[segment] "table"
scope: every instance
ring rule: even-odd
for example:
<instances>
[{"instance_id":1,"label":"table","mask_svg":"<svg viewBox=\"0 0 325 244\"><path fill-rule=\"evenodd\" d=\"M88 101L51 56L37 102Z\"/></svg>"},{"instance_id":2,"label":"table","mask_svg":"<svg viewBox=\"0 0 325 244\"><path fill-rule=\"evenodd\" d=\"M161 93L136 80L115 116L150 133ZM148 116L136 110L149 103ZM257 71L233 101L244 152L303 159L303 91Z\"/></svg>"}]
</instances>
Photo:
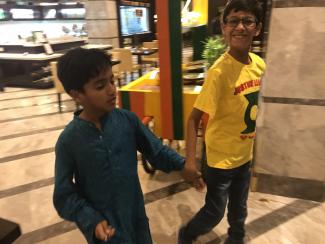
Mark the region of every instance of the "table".
<instances>
[{"instance_id":1,"label":"table","mask_svg":"<svg viewBox=\"0 0 325 244\"><path fill-rule=\"evenodd\" d=\"M48 82L45 80L40 79L37 81L32 77L32 73L38 69L41 70L41 67L47 66L51 61L55 61L60 58L63 54L59 53L55 53L50 55L44 53L36 54L29 54L7 53L0 53L0 66L2 70L3 77L1 80L5 81L4 86L12 86L32 88L49 88L53 87L53 82Z\"/></svg>"},{"instance_id":2,"label":"table","mask_svg":"<svg viewBox=\"0 0 325 244\"><path fill-rule=\"evenodd\" d=\"M50 61L55 60L62 56L64 54L59 53L55 53L50 55L44 54L46 53L35 54L31 54L25 53L21 54L17 53L0 53L0 60L8 61L12 60L17 61Z\"/></svg>"},{"instance_id":3,"label":"table","mask_svg":"<svg viewBox=\"0 0 325 244\"><path fill-rule=\"evenodd\" d=\"M202 64L197 64L195 65L187 66L183 68L183 72L196 73L204 72L206 69L206 65Z\"/></svg>"},{"instance_id":4,"label":"table","mask_svg":"<svg viewBox=\"0 0 325 244\"><path fill-rule=\"evenodd\" d=\"M184 73L182 76L183 80L183 84L186 85L202 85L205 77L205 73Z\"/></svg>"},{"instance_id":5,"label":"table","mask_svg":"<svg viewBox=\"0 0 325 244\"><path fill-rule=\"evenodd\" d=\"M156 48L149 49L147 48L132 48L131 51L132 55L136 55L138 60L138 64L141 65L142 65L143 61L142 63L142 56L145 56L153 54L157 52L159 50ZM140 69L139 72L139 76L142 76L142 69Z\"/></svg>"},{"instance_id":6,"label":"table","mask_svg":"<svg viewBox=\"0 0 325 244\"><path fill-rule=\"evenodd\" d=\"M201 65L203 65L207 62L204 60L195 60L197 61L192 61L185 64L185 66Z\"/></svg>"},{"instance_id":7,"label":"table","mask_svg":"<svg viewBox=\"0 0 325 244\"><path fill-rule=\"evenodd\" d=\"M106 44L87 44L80 47L82 48L91 49L95 48L105 50L110 50L114 47L112 45Z\"/></svg>"},{"instance_id":8,"label":"table","mask_svg":"<svg viewBox=\"0 0 325 244\"><path fill-rule=\"evenodd\" d=\"M16 41L18 42L1 43L0 41L0 48L4 49L4 52L9 53L22 53L26 52L35 54L45 52L44 47L42 43L27 42L21 41ZM83 38L59 38L61 39L53 40L49 40L49 44L50 44L54 52L59 52L57 51L65 50L76 47L86 44L87 39Z\"/></svg>"}]
</instances>

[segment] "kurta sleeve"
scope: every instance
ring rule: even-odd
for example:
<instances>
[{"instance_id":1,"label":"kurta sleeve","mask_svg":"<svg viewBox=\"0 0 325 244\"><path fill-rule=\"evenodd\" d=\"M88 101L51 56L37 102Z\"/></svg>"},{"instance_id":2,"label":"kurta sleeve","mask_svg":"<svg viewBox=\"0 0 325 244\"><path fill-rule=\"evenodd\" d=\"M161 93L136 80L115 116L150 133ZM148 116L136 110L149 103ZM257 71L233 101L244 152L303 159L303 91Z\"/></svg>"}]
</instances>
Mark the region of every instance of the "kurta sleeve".
<instances>
[{"instance_id":1,"label":"kurta sleeve","mask_svg":"<svg viewBox=\"0 0 325 244\"><path fill-rule=\"evenodd\" d=\"M56 152L55 169L55 185L54 189L53 202L56 209L60 217L67 220L75 222L79 228L85 235L87 238L94 238L94 232L96 225L105 218L89 204L80 194L76 185L73 181L73 178L75 171L74 161L72 155L68 151L63 142L59 140L56 145L55 154ZM88 240L89 244L93 242L93 240Z\"/></svg>"},{"instance_id":2,"label":"kurta sleeve","mask_svg":"<svg viewBox=\"0 0 325 244\"><path fill-rule=\"evenodd\" d=\"M145 126L142 123L135 114L131 113L133 122L135 123L136 141L137 146L137 150L141 152L148 161L157 169L161 170L165 172L169 172L175 170L179 170L183 169L185 160L180 155L170 148L163 145L161 141Z\"/></svg>"}]
</instances>

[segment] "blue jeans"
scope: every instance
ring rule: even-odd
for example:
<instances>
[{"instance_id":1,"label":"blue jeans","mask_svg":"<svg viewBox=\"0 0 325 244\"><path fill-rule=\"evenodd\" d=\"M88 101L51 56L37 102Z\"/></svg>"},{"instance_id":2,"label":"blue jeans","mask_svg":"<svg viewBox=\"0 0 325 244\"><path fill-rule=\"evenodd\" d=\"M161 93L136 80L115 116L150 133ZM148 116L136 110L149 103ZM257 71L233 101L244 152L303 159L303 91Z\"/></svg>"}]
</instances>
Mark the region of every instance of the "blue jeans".
<instances>
[{"instance_id":1,"label":"blue jeans","mask_svg":"<svg viewBox=\"0 0 325 244\"><path fill-rule=\"evenodd\" d=\"M228 214L227 216L229 225L228 234L230 238L237 240L243 240L245 233L244 225L247 215L247 201L249 189L250 175L250 162L247 163L237 168L231 169L219 169L206 166L203 169L204 180L205 180L207 187L207 192L205 200L205 204L184 228L183 236L184 240L190 241L194 240L199 236L209 232L221 221L224 215L226 206L228 200Z\"/></svg>"}]
</instances>

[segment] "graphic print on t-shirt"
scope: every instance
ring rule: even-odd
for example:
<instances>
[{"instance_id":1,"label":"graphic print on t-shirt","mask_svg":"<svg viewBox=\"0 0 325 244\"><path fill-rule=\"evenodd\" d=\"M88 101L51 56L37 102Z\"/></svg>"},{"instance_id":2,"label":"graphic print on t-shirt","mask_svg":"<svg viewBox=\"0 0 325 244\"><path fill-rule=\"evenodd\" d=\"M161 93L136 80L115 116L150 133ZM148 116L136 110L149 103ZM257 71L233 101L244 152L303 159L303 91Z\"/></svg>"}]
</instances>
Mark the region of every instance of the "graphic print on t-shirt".
<instances>
[{"instance_id":1,"label":"graphic print on t-shirt","mask_svg":"<svg viewBox=\"0 0 325 244\"><path fill-rule=\"evenodd\" d=\"M250 134L255 132L256 121L256 117L258 101L258 97L259 91L255 91L255 92L248 93L243 95L247 100L248 104L245 111L244 116L244 122L246 126L246 128L240 133L242 134L241 138L244 139L247 137L243 135L245 135ZM255 87L259 87L261 83L261 79L257 79L255 80L251 80L243 83L236 87L234 91L234 95L238 95L243 92L250 88ZM253 139L254 135L252 135Z\"/></svg>"},{"instance_id":2,"label":"graphic print on t-shirt","mask_svg":"<svg viewBox=\"0 0 325 244\"><path fill-rule=\"evenodd\" d=\"M249 134L254 132L255 131L256 119L256 109L258 102L258 91L244 95L248 101L248 104L245 113L244 117L244 121L247 127L246 129L241 132L241 134ZM254 114L254 116L251 115Z\"/></svg>"}]
</instances>

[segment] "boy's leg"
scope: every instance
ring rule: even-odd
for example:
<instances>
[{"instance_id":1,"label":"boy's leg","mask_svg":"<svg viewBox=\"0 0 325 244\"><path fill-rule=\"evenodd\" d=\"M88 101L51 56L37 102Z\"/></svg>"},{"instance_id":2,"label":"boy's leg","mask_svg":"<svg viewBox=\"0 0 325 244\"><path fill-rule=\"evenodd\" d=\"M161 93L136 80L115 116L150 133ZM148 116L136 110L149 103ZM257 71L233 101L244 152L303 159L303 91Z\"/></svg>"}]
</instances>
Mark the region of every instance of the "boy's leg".
<instances>
[{"instance_id":1,"label":"boy's leg","mask_svg":"<svg viewBox=\"0 0 325 244\"><path fill-rule=\"evenodd\" d=\"M199 211L190 221L186 226L181 229L181 239L183 239L185 243L190 243L197 238L197 237L210 231L220 222L224 215L225 209L227 203L228 195L228 191L230 187L232 178L232 170L225 170L213 168L206 166L204 176L206 182L207 188L207 192L205 200L205 204Z\"/></svg>"},{"instance_id":2,"label":"boy's leg","mask_svg":"<svg viewBox=\"0 0 325 244\"><path fill-rule=\"evenodd\" d=\"M247 201L249 189L250 175L251 177L250 170L250 161L236 169L236 174L235 174L229 190L228 216L227 216L230 227L228 230L229 239L243 241L245 235L245 231L244 226L247 215Z\"/></svg>"}]
</instances>

